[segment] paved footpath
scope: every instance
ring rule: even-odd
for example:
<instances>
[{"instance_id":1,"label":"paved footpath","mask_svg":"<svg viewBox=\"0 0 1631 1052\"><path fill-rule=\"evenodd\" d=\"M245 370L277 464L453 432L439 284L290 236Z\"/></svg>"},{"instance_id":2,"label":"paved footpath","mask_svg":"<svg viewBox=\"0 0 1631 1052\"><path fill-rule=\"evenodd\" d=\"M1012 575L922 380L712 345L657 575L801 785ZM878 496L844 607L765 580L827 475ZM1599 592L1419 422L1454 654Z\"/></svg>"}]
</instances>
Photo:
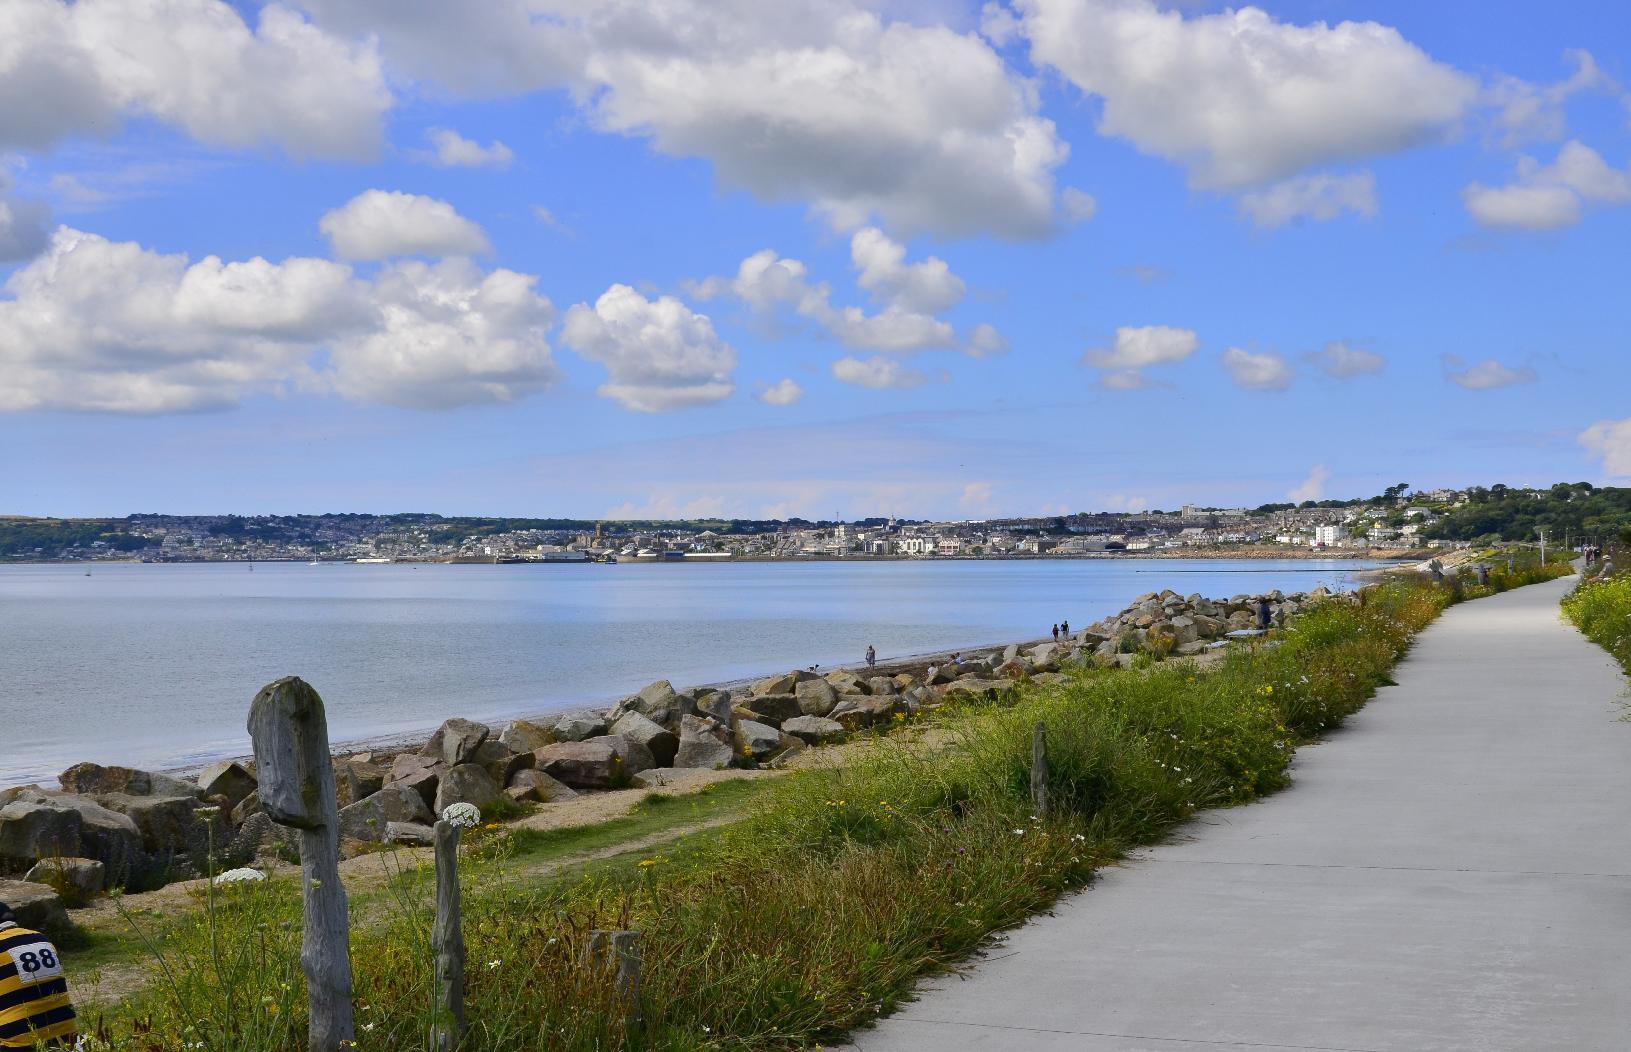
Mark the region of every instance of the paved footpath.
<instances>
[{"instance_id":1,"label":"paved footpath","mask_svg":"<svg viewBox=\"0 0 1631 1052\"><path fill-rule=\"evenodd\" d=\"M1326 742L1298 752L1294 786L1256 805L1211 813L1186 828L1184 840L1149 849L1019 930L967 972L924 984L920 999L853 1040L862 1052L1193 1050L1220 1048L1416 1052L1436 1050L1631 1050L1631 723L1621 722L1626 682L1610 658L1559 618L1558 603L1570 580L1528 587L1453 608L1423 634L1388 686Z\"/></svg>"}]
</instances>

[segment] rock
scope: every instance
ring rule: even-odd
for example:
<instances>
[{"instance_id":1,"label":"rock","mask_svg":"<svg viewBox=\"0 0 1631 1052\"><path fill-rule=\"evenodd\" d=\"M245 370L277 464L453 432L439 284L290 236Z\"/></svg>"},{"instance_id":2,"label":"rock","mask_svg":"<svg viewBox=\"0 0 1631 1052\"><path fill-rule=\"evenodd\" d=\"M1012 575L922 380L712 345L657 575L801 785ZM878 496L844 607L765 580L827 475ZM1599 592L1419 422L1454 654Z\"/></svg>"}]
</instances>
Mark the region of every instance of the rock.
<instances>
[{"instance_id":1,"label":"rock","mask_svg":"<svg viewBox=\"0 0 1631 1052\"><path fill-rule=\"evenodd\" d=\"M737 723L734 729L735 741L738 753L747 756L755 762L767 761L781 750L781 733L778 729L765 724L745 720Z\"/></svg>"},{"instance_id":2,"label":"rock","mask_svg":"<svg viewBox=\"0 0 1631 1052\"><path fill-rule=\"evenodd\" d=\"M1028 659L1021 657L1005 661L995 672L999 677L1011 679L1020 679L1027 678L1035 671Z\"/></svg>"},{"instance_id":3,"label":"rock","mask_svg":"<svg viewBox=\"0 0 1631 1052\"><path fill-rule=\"evenodd\" d=\"M91 859L68 857L51 857L43 859L30 869L24 877L24 881L45 884L57 889L71 888L82 898L87 898L103 891L106 885L106 867L102 862Z\"/></svg>"},{"instance_id":4,"label":"rock","mask_svg":"<svg viewBox=\"0 0 1631 1052\"><path fill-rule=\"evenodd\" d=\"M788 718L804 715L811 716L827 716L838 703L838 691L830 681L821 679L811 679L798 684L795 691L794 698L799 711L791 714Z\"/></svg>"},{"instance_id":5,"label":"rock","mask_svg":"<svg viewBox=\"0 0 1631 1052\"><path fill-rule=\"evenodd\" d=\"M781 727L782 732L812 745L820 745L841 739L847 732L842 724L834 720L815 715L805 715L785 721Z\"/></svg>"},{"instance_id":6,"label":"rock","mask_svg":"<svg viewBox=\"0 0 1631 1052\"><path fill-rule=\"evenodd\" d=\"M731 726L734 703L731 693L721 690L710 690L699 693L690 713L712 719L724 726ZM671 726L678 726L678 718Z\"/></svg>"},{"instance_id":7,"label":"rock","mask_svg":"<svg viewBox=\"0 0 1631 1052\"><path fill-rule=\"evenodd\" d=\"M752 699L752 708L763 717L762 722L778 727L784 720L805 714L800 694L767 694ZM799 690L803 691L807 688L817 693L825 689L835 705L837 697L829 685L819 680L812 680L799 684Z\"/></svg>"},{"instance_id":8,"label":"rock","mask_svg":"<svg viewBox=\"0 0 1631 1052\"><path fill-rule=\"evenodd\" d=\"M1033 648L1028 654L1028 658L1035 670L1047 672L1056 670L1061 652L1061 648L1055 643L1043 643Z\"/></svg>"},{"instance_id":9,"label":"rock","mask_svg":"<svg viewBox=\"0 0 1631 1052\"><path fill-rule=\"evenodd\" d=\"M17 864L55 856L75 856L80 852L83 818L77 810L52 803L15 800L0 808L0 859Z\"/></svg>"},{"instance_id":10,"label":"rock","mask_svg":"<svg viewBox=\"0 0 1631 1052\"><path fill-rule=\"evenodd\" d=\"M377 793L339 810L340 832L342 836L361 841L376 842L383 841L389 822L431 824L434 820L431 810L415 789L400 783L386 785Z\"/></svg>"},{"instance_id":11,"label":"rock","mask_svg":"<svg viewBox=\"0 0 1631 1052\"><path fill-rule=\"evenodd\" d=\"M594 741L557 742L535 752L535 767L539 770L575 789L609 789L622 779L622 761L602 737Z\"/></svg>"},{"instance_id":12,"label":"rock","mask_svg":"<svg viewBox=\"0 0 1631 1052\"><path fill-rule=\"evenodd\" d=\"M299 841L298 831L275 823L263 812L258 812L245 819L239 828L234 840L234 851L244 857L249 858L278 854L280 850L291 855L298 853Z\"/></svg>"},{"instance_id":13,"label":"rock","mask_svg":"<svg viewBox=\"0 0 1631 1052\"><path fill-rule=\"evenodd\" d=\"M515 720L506 725L500 733L498 740L518 753L531 753L553 741L549 729L538 724L522 720Z\"/></svg>"},{"instance_id":14,"label":"rock","mask_svg":"<svg viewBox=\"0 0 1631 1052\"><path fill-rule=\"evenodd\" d=\"M570 787L540 770L530 769L517 772L506 791L521 790L529 794L531 798L546 802L557 802L576 798L578 794Z\"/></svg>"},{"instance_id":15,"label":"rock","mask_svg":"<svg viewBox=\"0 0 1631 1052\"><path fill-rule=\"evenodd\" d=\"M868 678L867 683L870 694L885 696L895 695L899 693L896 683L890 677L879 676Z\"/></svg>"},{"instance_id":16,"label":"rock","mask_svg":"<svg viewBox=\"0 0 1631 1052\"><path fill-rule=\"evenodd\" d=\"M554 742L578 742L607 733L608 723L605 715L590 711L584 711L567 714L559 718L551 728Z\"/></svg>"},{"instance_id":17,"label":"rock","mask_svg":"<svg viewBox=\"0 0 1631 1052\"><path fill-rule=\"evenodd\" d=\"M427 807L434 801L440 777L447 767L441 759L405 753L396 758L382 788L389 788L394 785L405 785L418 793Z\"/></svg>"},{"instance_id":18,"label":"rock","mask_svg":"<svg viewBox=\"0 0 1631 1052\"><path fill-rule=\"evenodd\" d=\"M441 816L450 805L457 803L469 803L479 808L486 808L497 802L500 795L500 785L482 765L472 762L449 767L441 777L433 809L433 816Z\"/></svg>"},{"instance_id":19,"label":"rock","mask_svg":"<svg viewBox=\"0 0 1631 1052\"><path fill-rule=\"evenodd\" d=\"M1224 633L1224 622L1215 617L1204 614L1197 614L1193 618L1198 638L1203 639L1214 639Z\"/></svg>"},{"instance_id":20,"label":"rock","mask_svg":"<svg viewBox=\"0 0 1631 1052\"><path fill-rule=\"evenodd\" d=\"M829 716L848 730L853 730L888 723L896 712L903 711L905 705L898 696L891 695L846 696Z\"/></svg>"},{"instance_id":21,"label":"rock","mask_svg":"<svg viewBox=\"0 0 1631 1052\"><path fill-rule=\"evenodd\" d=\"M337 804L342 807L366 798L383 788L386 773L383 769L367 760L352 757L335 762ZM233 808L234 824L242 821L238 816L238 808ZM258 805L258 798L251 796L244 799L256 799ZM423 760L427 758L414 757Z\"/></svg>"},{"instance_id":22,"label":"rock","mask_svg":"<svg viewBox=\"0 0 1631 1052\"><path fill-rule=\"evenodd\" d=\"M713 769L729 767L734 759L733 743L728 730L712 719L694 716L686 716L681 719L680 740L674 763L674 767Z\"/></svg>"},{"instance_id":23,"label":"rock","mask_svg":"<svg viewBox=\"0 0 1631 1052\"><path fill-rule=\"evenodd\" d=\"M92 763L80 763L69 768L58 777L63 790L71 794L92 795L103 793L121 793L133 796L155 795L168 796L202 796L198 786L178 778L163 774L116 766L104 766Z\"/></svg>"},{"instance_id":24,"label":"rock","mask_svg":"<svg viewBox=\"0 0 1631 1052\"><path fill-rule=\"evenodd\" d=\"M652 761L650 766L663 767L670 766L678 748L678 737L672 732L638 712L628 712L611 726L611 733L643 746L650 754Z\"/></svg>"},{"instance_id":25,"label":"rock","mask_svg":"<svg viewBox=\"0 0 1631 1052\"><path fill-rule=\"evenodd\" d=\"M916 677L909 673L902 672L891 677L898 691L903 692L917 684Z\"/></svg>"},{"instance_id":26,"label":"rock","mask_svg":"<svg viewBox=\"0 0 1631 1052\"><path fill-rule=\"evenodd\" d=\"M811 747L803 740L797 737L783 732L780 736L780 750L776 756L768 762L767 766L773 769L778 769L786 766L793 757L807 750Z\"/></svg>"},{"instance_id":27,"label":"rock","mask_svg":"<svg viewBox=\"0 0 1631 1052\"><path fill-rule=\"evenodd\" d=\"M263 813L264 809L257 794L245 798L231 812L231 824L234 828L242 826L253 815Z\"/></svg>"},{"instance_id":28,"label":"rock","mask_svg":"<svg viewBox=\"0 0 1631 1052\"><path fill-rule=\"evenodd\" d=\"M97 802L109 809L129 817L140 832L144 850L154 855L169 855L207 849L207 830L194 813L200 802L194 796L134 796L121 793L98 794Z\"/></svg>"},{"instance_id":29,"label":"rock","mask_svg":"<svg viewBox=\"0 0 1631 1052\"><path fill-rule=\"evenodd\" d=\"M48 933L64 932L69 928L69 922L60 894L48 885L26 881L0 880L0 901L8 904L16 914L18 925L33 930Z\"/></svg>"},{"instance_id":30,"label":"rock","mask_svg":"<svg viewBox=\"0 0 1631 1052\"><path fill-rule=\"evenodd\" d=\"M1204 640L1197 640L1186 643L1179 644L1174 652L1181 656L1193 656L1203 652L1208 648L1209 644Z\"/></svg>"},{"instance_id":31,"label":"rock","mask_svg":"<svg viewBox=\"0 0 1631 1052\"><path fill-rule=\"evenodd\" d=\"M206 767L197 777L197 788L207 797L220 795L227 798L229 811L245 798L256 791L257 781L242 764L235 762L220 762Z\"/></svg>"},{"instance_id":32,"label":"rock","mask_svg":"<svg viewBox=\"0 0 1631 1052\"><path fill-rule=\"evenodd\" d=\"M518 753L509 746L499 741L489 740L481 745L473 755L470 762L483 767L498 787L507 786L516 772L533 766L534 760L531 752Z\"/></svg>"},{"instance_id":33,"label":"rock","mask_svg":"<svg viewBox=\"0 0 1631 1052\"><path fill-rule=\"evenodd\" d=\"M1173 631L1176 645L1182 645L1194 642L1199 638L1199 630L1194 619L1186 615L1179 615L1172 618L1168 623Z\"/></svg>"},{"instance_id":34,"label":"rock","mask_svg":"<svg viewBox=\"0 0 1631 1052\"><path fill-rule=\"evenodd\" d=\"M956 678L958 667L947 665L940 665L935 667L933 674L927 677L926 682L930 685L941 685L950 683Z\"/></svg>"},{"instance_id":35,"label":"rock","mask_svg":"<svg viewBox=\"0 0 1631 1052\"><path fill-rule=\"evenodd\" d=\"M617 734L613 734L589 740L589 742L603 743L610 747L620 763L622 778L625 781L637 772L657 766L649 749L644 745Z\"/></svg>"},{"instance_id":36,"label":"rock","mask_svg":"<svg viewBox=\"0 0 1631 1052\"><path fill-rule=\"evenodd\" d=\"M384 842L419 847L430 847L434 845L435 833L433 826L419 823L391 821L386 824Z\"/></svg>"},{"instance_id":37,"label":"rock","mask_svg":"<svg viewBox=\"0 0 1631 1052\"><path fill-rule=\"evenodd\" d=\"M1010 644L1002 651L1000 663L1004 664L1016 660L1022 651L1018 644Z\"/></svg>"},{"instance_id":38,"label":"rock","mask_svg":"<svg viewBox=\"0 0 1631 1052\"><path fill-rule=\"evenodd\" d=\"M797 686L801 683L818 678L812 673L805 670L796 670L760 681L752 687L752 695L796 693Z\"/></svg>"},{"instance_id":39,"label":"rock","mask_svg":"<svg viewBox=\"0 0 1631 1052\"><path fill-rule=\"evenodd\" d=\"M999 698L1013 687L1012 681L1003 681L972 677L961 678L945 689L945 697L950 698L961 695L977 700L994 700Z\"/></svg>"},{"instance_id":40,"label":"rock","mask_svg":"<svg viewBox=\"0 0 1631 1052\"><path fill-rule=\"evenodd\" d=\"M634 710L665 726L672 725L679 717L685 706L669 681L665 679L646 686L632 699Z\"/></svg>"},{"instance_id":41,"label":"rock","mask_svg":"<svg viewBox=\"0 0 1631 1052\"><path fill-rule=\"evenodd\" d=\"M426 750L439 745L434 751L422 751L423 755L437 757L450 767L468 763L482 744L486 742L491 732L486 725L460 718L453 718L444 722L427 745Z\"/></svg>"},{"instance_id":42,"label":"rock","mask_svg":"<svg viewBox=\"0 0 1631 1052\"><path fill-rule=\"evenodd\" d=\"M57 854L95 859L106 864L113 883L122 883L144 864L141 833L131 818L84 797L31 788L9 791L13 802L0 809L0 843L5 842L4 817L15 803L33 803L60 810L71 810L79 815L79 837L77 845L62 845L62 850L49 850L46 855ZM0 848L0 856L4 856L8 849ZM35 855L25 860L30 861L41 856Z\"/></svg>"},{"instance_id":43,"label":"rock","mask_svg":"<svg viewBox=\"0 0 1631 1052\"><path fill-rule=\"evenodd\" d=\"M850 670L838 670L825 676L824 680L840 694L853 693L866 694L870 690L865 679Z\"/></svg>"}]
</instances>

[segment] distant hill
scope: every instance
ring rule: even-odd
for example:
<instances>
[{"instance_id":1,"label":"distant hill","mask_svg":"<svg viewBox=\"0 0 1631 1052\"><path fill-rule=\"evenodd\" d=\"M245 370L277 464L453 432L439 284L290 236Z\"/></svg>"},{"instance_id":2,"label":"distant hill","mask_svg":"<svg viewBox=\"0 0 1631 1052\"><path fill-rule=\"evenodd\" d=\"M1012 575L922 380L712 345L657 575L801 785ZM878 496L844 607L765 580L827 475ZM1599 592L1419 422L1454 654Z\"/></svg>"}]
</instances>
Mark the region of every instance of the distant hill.
<instances>
[{"instance_id":1,"label":"distant hill","mask_svg":"<svg viewBox=\"0 0 1631 1052\"><path fill-rule=\"evenodd\" d=\"M1474 540L1493 536L1512 541L1535 541L1537 529L1544 528L1560 544L1566 537L1606 541L1631 530L1631 488L1595 487L1588 483L1558 483L1549 490L1515 490L1502 485L1467 489L1467 504L1448 511L1425 532L1430 539Z\"/></svg>"}]
</instances>

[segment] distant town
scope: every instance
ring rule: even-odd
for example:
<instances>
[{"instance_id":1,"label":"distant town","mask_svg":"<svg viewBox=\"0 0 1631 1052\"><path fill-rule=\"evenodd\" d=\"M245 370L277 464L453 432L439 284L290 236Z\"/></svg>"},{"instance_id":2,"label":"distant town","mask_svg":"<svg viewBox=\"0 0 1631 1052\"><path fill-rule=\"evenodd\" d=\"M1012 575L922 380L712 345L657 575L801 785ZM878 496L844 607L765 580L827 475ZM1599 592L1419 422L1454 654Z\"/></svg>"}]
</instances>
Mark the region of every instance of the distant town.
<instances>
[{"instance_id":1,"label":"distant town","mask_svg":"<svg viewBox=\"0 0 1631 1052\"><path fill-rule=\"evenodd\" d=\"M1402 483L1373 498L1225 508L1187 505L1175 510L1082 513L1047 517L933 522L879 517L850 522L791 520L612 521L356 514L235 516L139 514L117 519L0 518L0 560L189 562L297 561L485 563L854 559L1051 558L1137 556L1395 556L1489 539L1534 540L1536 530L1551 527L1559 543L1597 533L1611 533L1631 522L1631 490L1562 483L1547 489L1480 487L1412 492Z\"/></svg>"}]
</instances>

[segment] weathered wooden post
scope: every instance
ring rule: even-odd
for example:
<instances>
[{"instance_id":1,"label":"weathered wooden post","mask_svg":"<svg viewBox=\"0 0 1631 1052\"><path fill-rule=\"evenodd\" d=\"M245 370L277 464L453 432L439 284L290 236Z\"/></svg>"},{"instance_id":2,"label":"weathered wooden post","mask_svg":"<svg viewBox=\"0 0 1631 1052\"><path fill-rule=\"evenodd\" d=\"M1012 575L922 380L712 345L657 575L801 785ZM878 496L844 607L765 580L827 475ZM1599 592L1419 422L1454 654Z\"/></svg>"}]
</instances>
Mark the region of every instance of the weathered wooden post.
<instances>
[{"instance_id":1,"label":"weathered wooden post","mask_svg":"<svg viewBox=\"0 0 1631 1052\"><path fill-rule=\"evenodd\" d=\"M1048 810L1048 787L1049 775L1045 737L1046 733L1044 722L1037 722L1033 728L1030 785L1033 807L1038 817L1045 817Z\"/></svg>"},{"instance_id":2,"label":"weathered wooden post","mask_svg":"<svg viewBox=\"0 0 1631 1052\"><path fill-rule=\"evenodd\" d=\"M312 1052L336 1052L355 1041L347 898L338 874L339 846L336 788L323 703L317 691L298 677L286 677L264 687L253 700L248 720L257 770L259 801L271 820L299 830L304 916L301 962L308 984L309 1016L309 1047Z\"/></svg>"},{"instance_id":3,"label":"weathered wooden post","mask_svg":"<svg viewBox=\"0 0 1631 1052\"><path fill-rule=\"evenodd\" d=\"M465 1033L465 972L466 950L462 934L460 889L457 868L457 853L461 827L442 818L436 822L434 844L436 881L436 911L432 937L435 956L435 975L437 987L437 1018L432 1037L432 1045L436 1052L449 1052L458 1047Z\"/></svg>"},{"instance_id":4,"label":"weathered wooden post","mask_svg":"<svg viewBox=\"0 0 1631 1052\"><path fill-rule=\"evenodd\" d=\"M644 1024L640 1000L640 984L641 962L640 933L636 931L596 929L590 932L589 941L585 948L585 961L592 969L611 972L615 998L626 1025L637 1029Z\"/></svg>"},{"instance_id":5,"label":"weathered wooden post","mask_svg":"<svg viewBox=\"0 0 1631 1052\"><path fill-rule=\"evenodd\" d=\"M1476 566L1476 575L1479 586L1487 586L1489 583L1489 566L1481 561Z\"/></svg>"}]
</instances>

